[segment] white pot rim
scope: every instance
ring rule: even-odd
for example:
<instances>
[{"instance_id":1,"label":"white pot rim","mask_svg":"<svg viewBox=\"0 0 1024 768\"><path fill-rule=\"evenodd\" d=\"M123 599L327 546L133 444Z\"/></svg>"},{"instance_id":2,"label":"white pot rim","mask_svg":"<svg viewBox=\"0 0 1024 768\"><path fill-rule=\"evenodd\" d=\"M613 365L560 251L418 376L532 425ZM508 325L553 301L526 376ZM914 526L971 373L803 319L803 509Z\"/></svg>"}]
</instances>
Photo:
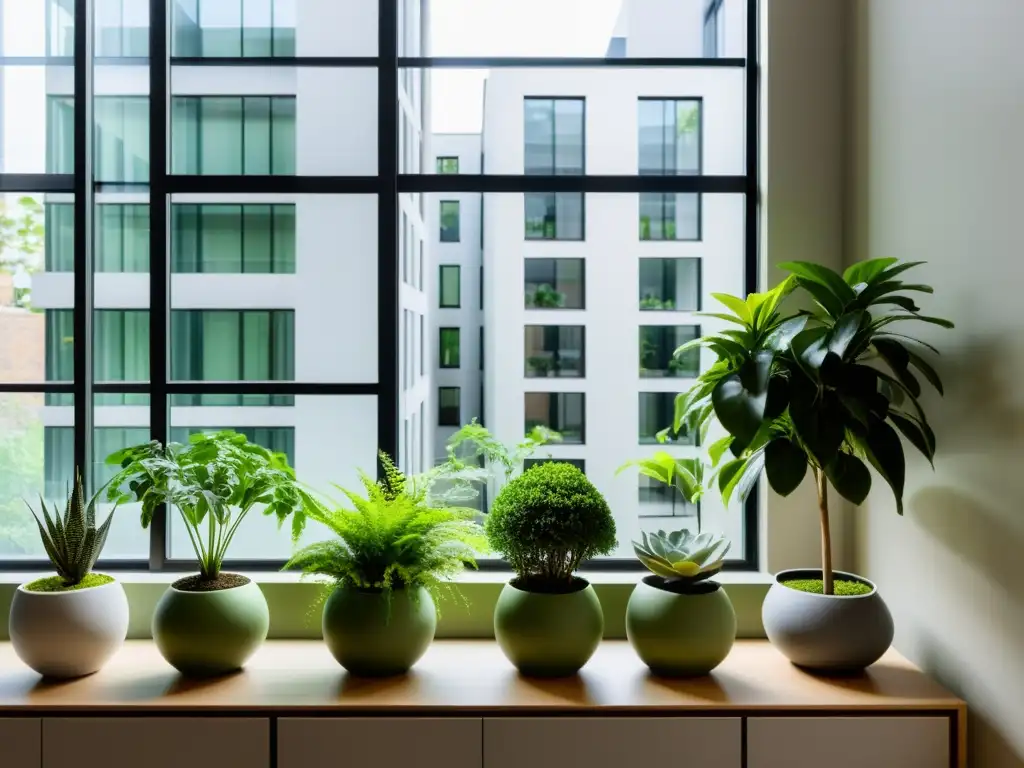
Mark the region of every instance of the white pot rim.
<instances>
[{"instance_id":1,"label":"white pot rim","mask_svg":"<svg viewBox=\"0 0 1024 768\"><path fill-rule=\"evenodd\" d=\"M103 584L71 590L55 591L37 591L27 589L27 585L41 578L46 578L45 576L35 578L19 585L17 591L28 595L44 597L54 597L65 596L75 594L85 594L111 587L121 587L120 583L115 577L111 576L112 581ZM99 574L108 576L111 574Z\"/></svg>"}]
</instances>

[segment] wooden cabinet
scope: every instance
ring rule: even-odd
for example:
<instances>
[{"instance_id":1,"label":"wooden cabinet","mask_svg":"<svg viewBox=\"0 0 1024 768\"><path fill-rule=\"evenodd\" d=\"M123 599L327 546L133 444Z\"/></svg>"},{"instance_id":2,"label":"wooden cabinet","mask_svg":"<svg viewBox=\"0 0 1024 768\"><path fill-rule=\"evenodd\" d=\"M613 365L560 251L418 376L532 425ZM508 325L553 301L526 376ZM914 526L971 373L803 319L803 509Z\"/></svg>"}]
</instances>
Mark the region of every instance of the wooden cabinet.
<instances>
[{"instance_id":1,"label":"wooden cabinet","mask_svg":"<svg viewBox=\"0 0 1024 768\"><path fill-rule=\"evenodd\" d=\"M165 717L141 715L130 717L45 718L42 731L43 755L42 768L213 768L269 768L269 721L261 718L225 717Z\"/></svg>"},{"instance_id":2,"label":"wooden cabinet","mask_svg":"<svg viewBox=\"0 0 1024 768\"><path fill-rule=\"evenodd\" d=\"M361 718L333 718L280 718L277 724L278 768L309 768L314 765L329 768L361 768L366 765L380 768L482 768L482 721L477 718Z\"/></svg>"},{"instance_id":3,"label":"wooden cabinet","mask_svg":"<svg viewBox=\"0 0 1024 768\"><path fill-rule=\"evenodd\" d=\"M0 719L0 765L4 768L41 768L41 720L37 718L25 718L8 718Z\"/></svg>"},{"instance_id":4,"label":"wooden cabinet","mask_svg":"<svg viewBox=\"0 0 1024 768\"><path fill-rule=\"evenodd\" d=\"M747 732L748 768L864 768L950 768L949 718L923 716L865 717L796 717L749 718Z\"/></svg>"},{"instance_id":5,"label":"wooden cabinet","mask_svg":"<svg viewBox=\"0 0 1024 768\"><path fill-rule=\"evenodd\" d=\"M484 720L484 768L564 768L568 766L586 766L590 768L622 768L626 766L665 766L698 765L702 768L741 768L741 720L737 718L636 718L598 716L585 718L558 717L515 719L488 718Z\"/></svg>"}]
</instances>

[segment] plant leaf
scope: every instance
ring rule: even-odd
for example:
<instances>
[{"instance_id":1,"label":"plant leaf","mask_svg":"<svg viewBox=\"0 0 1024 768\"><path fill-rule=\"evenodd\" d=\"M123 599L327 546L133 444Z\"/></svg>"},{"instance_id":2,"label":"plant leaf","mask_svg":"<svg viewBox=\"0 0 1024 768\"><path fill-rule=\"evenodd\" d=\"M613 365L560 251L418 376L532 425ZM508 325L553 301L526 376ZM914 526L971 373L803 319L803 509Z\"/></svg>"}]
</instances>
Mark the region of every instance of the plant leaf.
<instances>
[{"instance_id":1,"label":"plant leaf","mask_svg":"<svg viewBox=\"0 0 1024 768\"><path fill-rule=\"evenodd\" d=\"M871 283L877 278L888 268L899 261L895 258L876 258L858 262L852 265L844 271L843 276L845 282L852 286L862 283Z\"/></svg>"},{"instance_id":2,"label":"plant leaf","mask_svg":"<svg viewBox=\"0 0 1024 768\"><path fill-rule=\"evenodd\" d=\"M866 456L870 462L891 487L896 501L898 514L903 515L903 496L905 480L905 458L899 437L893 428L877 417L872 417L864 440Z\"/></svg>"},{"instance_id":3,"label":"plant leaf","mask_svg":"<svg viewBox=\"0 0 1024 768\"><path fill-rule=\"evenodd\" d=\"M769 483L774 491L783 497L787 496L799 486L806 474L807 468L807 458L803 451L788 438L777 438L769 443L765 449L765 468Z\"/></svg>"},{"instance_id":4,"label":"plant leaf","mask_svg":"<svg viewBox=\"0 0 1024 768\"><path fill-rule=\"evenodd\" d=\"M944 395L944 389L940 377L933 367L925 360L921 356L910 350L907 350L909 362L920 371L933 387L937 390L940 395Z\"/></svg>"},{"instance_id":5,"label":"plant leaf","mask_svg":"<svg viewBox=\"0 0 1024 768\"><path fill-rule=\"evenodd\" d=\"M826 288L840 301L843 306L854 301L857 297L852 287L845 281L841 275L822 265L811 262L794 261L778 264L779 268L790 272L805 280L813 282Z\"/></svg>"},{"instance_id":6,"label":"plant leaf","mask_svg":"<svg viewBox=\"0 0 1024 768\"><path fill-rule=\"evenodd\" d=\"M773 358L773 354L769 352L761 352L753 359L748 361L738 372L719 381L712 393L712 399L715 415L726 430L744 444L748 443L753 439L761 425L763 419L767 397L769 377Z\"/></svg>"},{"instance_id":7,"label":"plant leaf","mask_svg":"<svg viewBox=\"0 0 1024 768\"><path fill-rule=\"evenodd\" d=\"M933 463L935 448L933 434L930 440L918 422L896 411L891 411L888 415L889 419L908 440L912 444L925 456L934 467Z\"/></svg>"},{"instance_id":8,"label":"plant leaf","mask_svg":"<svg viewBox=\"0 0 1024 768\"><path fill-rule=\"evenodd\" d=\"M870 472L860 459L848 453L839 452L826 468L826 476L836 490L846 499L856 505L862 504L869 494L872 482Z\"/></svg>"}]
</instances>

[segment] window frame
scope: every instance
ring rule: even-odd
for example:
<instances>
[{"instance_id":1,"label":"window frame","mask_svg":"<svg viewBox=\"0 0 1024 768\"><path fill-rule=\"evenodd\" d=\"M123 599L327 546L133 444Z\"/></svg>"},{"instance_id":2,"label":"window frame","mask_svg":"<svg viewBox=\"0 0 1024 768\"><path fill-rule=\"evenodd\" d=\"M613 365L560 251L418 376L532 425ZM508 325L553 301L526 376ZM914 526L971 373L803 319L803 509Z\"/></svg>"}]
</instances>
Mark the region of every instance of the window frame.
<instances>
[{"instance_id":1,"label":"window frame","mask_svg":"<svg viewBox=\"0 0 1024 768\"><path fill-rule=\"evenodd\" d=\"M438 394L438 411L437 427L452 427L457 428L461 426L461 415L462 411L461 394L461 387L455 386L439 386L437 390ZM455 406L443 406L443 394L455 392L457 402ZM450 409L455 408L455 415L453 419L447 421L442 418L446 408Z\"/></svg>"},{"instance_id":2,"label":"window frame","mask_svg":"<svg viewBox=\"0 0 1024 768\"><path fill-rule=\"evenodd\" d=\"M582 257L574 257L526 256L524 260L524 310L528 312L541 311L585 311L587 303L586 264L586 259ZM554 291L559 292L559 271L563 264L578 263L580 268L579 275L579 291L581 302L579 306L538 307L527 303L527 294L526 289L527 283L526 265L532 262L552 262L554 266L554 283L551 287Z\"/></svg>"},{"instance_id":3,"label":"window frame","mask_svg":"<svg viewBox=\"0 0 1024 768\"><path fill-rule=\"evenodd\" d=\"M439 225L438 236L440 244L455 244L461 242L461 200L444 199L439 201ZM454 206L455 225L454 226L454 239L450 238L446 239L445 233L451 231L451 228L446 228L444 223L445 211L445 206Z\"/></svg>"},{"instance_id":4,"label":"window frame","mask_svg":"<svg viewBox=\"0 0 1024 768\"><path fill-rule=\"evenodd\" d=\"M702 176L704 172L704 133L705 113L703 96L639 96L637 100L638 126L638 171L639 175L658 176ZM642 171L639 166L641 146L639 132L639 112L644 102L649 103L657 102L663 105L670 103L676 105L674 113L678 118L678 105L682 102L695 102L697 110L697 171L691 172L666 168L666 149L664 143L661 144L662 166L660 173L652 171ZM648 237L643 237L643 215L638 211L638 238L641 243L656 242L686 243L703 241L703 196L696 192L696 233L694 237L664 237L654 238L649 235L654 229L648 222ZM673 193L660 193L661 221L661 231L664 232L668 216L669 197ZM642 210L643 194L637 196L638 209ZM675 194L674 206L678 209L679 194ZM678 135L678 123L674 128L674 135Z\"/></svg>"},{"instance_id":5,"label":"window frame","mask_svg":"<svg viewBox=\"0 0 1024 768\"><path fill-rule=\"evenodd\" d=\"M460 165L458 156L438 156L436 159L436 163L435 172L440 175L456 175L460 173ZM454 170L442 170L448 163L454 163Z\"/></svg>"},{"instance_id":6,"label":"window frame","mask_svg":"<svg viewBox=\"0 0 1024 768\"><path fill-rule=\"evenodd\" d=\"M438 264L438 309L461 309L461 304L462 285L461 276L461 265L457 264ZM445 273L449 270L454 270L456 276L455 283L455 303L445 303Z\"/></svg>"},{"instance_id":7,"label":"window frame","mask_svg":"<svg viewBox=\"0 0 1024 768\"><path fill-rule=\"evenodd\" d=\"M149 430L153 439L166 441L170 431L168 405L172 395L204 392L375 397L377 402L377 448L398 458L401 382L399 377L400 287L397 226L400 194L507 193L515 194L560 192L637 194L642 192L744 195L745 238L743 275L746 291L757 290L759 270L760 110L758 25L760 0L745 0L748 23L744 58L630 60L632 68L737 68L743 71L746 160L742 172L732 175L689 177L648 177L622 175L543 176L433 175L401 173L398 166L399 130L396 112L401 71L436 67L599 68L623 64L614 58L530 58L476 57L457 60L400 55L398 46L399 4L380 2L375 56L299 57L271 60L246 59L245 64L376 68L377 74L377 176L222 176L217 178L172 174L169 170L170 67L174 64L221 66L233 62L209 58L192 59L171 55L168 14L150 17L149 43L150 283L150 382L130 387L93 382L91 344L75 344L72 381L0 382L0 393L49 393L74 395L74 457L76 466L92 466L93 393L134 391L150 395ZM173 196L213 194L371 194L377 198L377 376L374 381L294 382L179 382L171 380L164 352L169 322L168 206ZM33 174L0 174L0 184L24 194L65 194L72 197L77 225L74 232L73 323L75 338L90 338L94 296L92 284L94 244L91 223L96 191L92 178L92 111L94 91L90 58L93 0L80 0L75 4L73 33L66 22L57 32L73 38L73 134L74 158L57 172ZM169 558L167 509L156 509L150 532L150 551L130 560L102 559L97 566L105 570L132 569L179 573L193 570L191 561ZM759 564L757 491L753 492L744 508L745 541L739 558L726 562L727 570L756 570ZM284 561L228 559L224 568L259 571L279 570ZM0 560L0 569L21 571L46 567L45 561ZM596 561L590 567L636 569L635 559ZM482 561L482 568L506 567L498 561ZM50 28L46 30L47 45L56 40Z\"/></svg>"},{"instance_id":8,"label":"window frame","mask_svg":"<svg viewBox=\"0 0 1024 768\"><path fill-rule=\"evenodd\" d=\"M461 368L461 327L457 326L444 326L438 328L438 368L444 370L457 370ZM456 354L457 359L454 364L445 364L444 358L445 344L445 338L446 334L454 335Z\"/></svg>"}]
</instances>

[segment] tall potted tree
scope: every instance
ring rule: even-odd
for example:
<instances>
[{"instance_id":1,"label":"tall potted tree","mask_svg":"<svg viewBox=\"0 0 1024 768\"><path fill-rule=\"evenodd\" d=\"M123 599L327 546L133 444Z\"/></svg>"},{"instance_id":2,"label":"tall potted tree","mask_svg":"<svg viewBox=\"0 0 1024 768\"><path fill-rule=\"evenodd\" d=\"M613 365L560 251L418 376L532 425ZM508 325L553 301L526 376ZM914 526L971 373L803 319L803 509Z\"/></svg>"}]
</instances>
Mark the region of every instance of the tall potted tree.
<instances>
[{"instance_id":1,"label":"tall potted tree","mask_svg":"<svg viewBox=\"0 0 1024 768\"><path fill-rule=\"evenodd\" d=\"M869 464L890 487L902 515L905 460L900 434L931 462L936 451L935 437L919 401L922 390L919 376L942 394L941 380L926 358L930 346L898 331L904 322L924 322L952 329L952 322L922 314L911 294L933 292L929 286L904 282L900 276L922 262L903 262L888 258L859 262L841 274L815 263L791 262L779 266L791 275L772 291L741 298L715 293L728 312L713 315L729 324L728 329L681 346L677 355L699 345L710 349L717 358L691 390L677 397L674 428L684 425L705 433L715 419L728 433L710 447L716 481L726 503L734 496L744 498L764 470L772 489L784 497L794 491L810 471L816 487L821 531L822 568L779 572L763 605L763 620L769 639L795 664L818 669L857 669L875 662L890 645L894 631L891 617L874 584L859 575L833 571L828 496L828 486L857 506L867 498L872 482ZM780 307L794 290L810 299L814 307L783 315Z\"/></svg>"},{"instance_id":2,"label":"tall potted tree","mask_svg":"<svg viewBox=\"0 0 1024 768\"><path fill-rule=\"evenodd\" d=\"M193 434L188 446L150 442L112 454L106 462L122 467L108 487L108 498L124 502L142 502L141 522L145 529L151 524L156 510L162 504L178 509L198 561L199 572L176 580L157 603L152 622L152 634L160 652L169 663L183 673L195 676L217 675L240 668L265 640L269 625L269 608L260 587L246 576L221 570L228 548L244 518L257 506L282 521L299 508L300 496L285 456L248 442L245 436L229 430L211 434Z\"/></svg>"}]
</instances>

